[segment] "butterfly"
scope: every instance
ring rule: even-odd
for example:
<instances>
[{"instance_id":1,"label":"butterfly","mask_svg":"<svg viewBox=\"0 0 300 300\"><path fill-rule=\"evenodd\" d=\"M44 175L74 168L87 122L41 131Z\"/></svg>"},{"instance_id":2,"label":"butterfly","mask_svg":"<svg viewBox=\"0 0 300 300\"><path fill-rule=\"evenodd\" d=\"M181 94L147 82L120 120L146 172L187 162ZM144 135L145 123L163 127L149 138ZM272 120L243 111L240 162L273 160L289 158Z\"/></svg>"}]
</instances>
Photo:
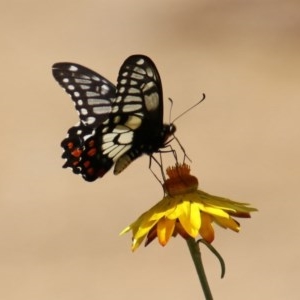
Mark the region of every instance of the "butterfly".
<instances>
[{"instance_id":1,"label":"butterfly","mask_svg":"<svg viewBox=\"0 0 300 300\"><path fill-rule=\"evenodd\" d=\"M162 85L158 71L154 63L149 57L142 55L132 55L126 59L120 69L116 86L102 76L87 68L75 63L55 63L52 68L53 76L72 98L79 116L80 122L68 130L68 136L60 143L64 151L62 156L66 161L63 168L71 167L74 173L79 174L87 181L92 181L104 176L114 165L114 174L119 174L134 160L144 154L151 156L162 148L166 147L176 129L174 124L163 124L163 98Z\"/></svg>"}]
</instances>

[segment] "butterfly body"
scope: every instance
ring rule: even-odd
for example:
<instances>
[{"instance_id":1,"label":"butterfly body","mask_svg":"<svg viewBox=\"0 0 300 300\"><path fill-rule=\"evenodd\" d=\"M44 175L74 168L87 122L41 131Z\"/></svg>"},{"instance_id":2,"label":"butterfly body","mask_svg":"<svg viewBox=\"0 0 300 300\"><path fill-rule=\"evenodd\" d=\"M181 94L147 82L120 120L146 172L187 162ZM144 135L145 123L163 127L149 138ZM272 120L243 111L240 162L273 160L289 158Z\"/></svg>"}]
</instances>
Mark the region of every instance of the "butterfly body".
<instances>
[{"instance_id":1,"label":"butterfly body","mask_svg":"<svg viewBox=\"0 0 300 300\"><path fill-rule=\"evenodd\" d=\"M74 173L81 174L85 180L92 181L103 176L114 165L114 173L119 174L134 160L143 154L151 155L165 146L169 138L175 131L175 126L171 124L163 124L163 102L161 81L157 70L150 58L142 55L133 55L126 59L120 70L116 87L105 78L91 70L77 64L69 63L58 63L53 66L53 75L58 82L71 96L80 117L80 123L69 129L67 138L63 140L61 144L64 149L63 157L66 161L63 167L71 167Z\"/></svg>"}]
</instances>

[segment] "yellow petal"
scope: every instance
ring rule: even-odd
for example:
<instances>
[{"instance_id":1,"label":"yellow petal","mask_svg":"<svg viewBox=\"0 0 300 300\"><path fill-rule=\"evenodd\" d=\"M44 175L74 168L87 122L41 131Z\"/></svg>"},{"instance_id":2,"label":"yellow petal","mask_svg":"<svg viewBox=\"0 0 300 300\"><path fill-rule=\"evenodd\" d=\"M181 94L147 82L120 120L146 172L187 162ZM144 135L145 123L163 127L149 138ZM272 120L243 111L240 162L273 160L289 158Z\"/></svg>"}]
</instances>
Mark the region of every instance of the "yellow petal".
<instances>
[{"instance_id":1,"label":"yellow petal","mask_svg":"<svg viewBox=\"0 0 300 300\"><path fill-rule=\"evenodd\" d=\"M147 235L150 230L157 222L158 221L151 221L144 224L141 224L136 232L133 232L134 238L139 239L139 238L144 236Z\"/></svg>"},{"instance_id":2,"label":"yellow petal","mask_svg":"<svg viewBox=\"0 0 300 300\"><path fill-rule=\"evenodd\" d=\"M130 226L128 226L120 232L119 235L122 235L128 232L132 229Z\"/></svg>"},{"instance_id":3,"label":"yellow petal","mask_svg":"<svg viewBox=\"0 0 300 300\"><path fill-rule=\"evenodd\" d=\"M186 201L185 200L182 206L182 212L180 216L178 218L181 224L184 229L190 236L195 237L196 237L199 231L200 225L201 227L201 222L200 213L197 206L190 203Z\"/></svg>"},{"instance_id":4,"label":"yellow petal","mask_svg":"<svg viewBox=\"0 0 300 300\"><path fill-rule=\"evenodd\" d=\"M192 227L196 229L195 230L199 231L201 224L202 220L201 219L200 211L197 204L195 203L191 203L190 208L190 222Z\"/></svg>"},{"instance_id":5,"label":"yellow petal","mask_svg":"<svg viewBox=\"0 0 300 300\"><path fill-rule=\"evenodd\" d=\"M205 213L201 213L201 216L202 224L199 232L200 234L203 238L205 240L209 243L213 243L212 242L214 239L214 230L211 224L212 220L211 216Z\"/></svg>"},{"instance_id":6,"label":"yellow petal","mask_svg":"<svg viewBox=\"0 0 300 300\"><path fill-rule=\"evenodd\" d=\"M214 221L220 226L224 228L229 228L234 231L239 232L240 228L240 226L238 222L231 218L224 218L214 217Z\"/></svg>"},{"instance_id":7,"label":"yellow petal","mask_svg":"<svg viewBox=\"0 0 300 300\"><path fill-rule=\"evenodd\" d=\"M134 251L138 248L143 241L145 237L144 235L144 237L137 239L133 239L132 242L131 250Z\"/></svg>"},{"instance_id":8,"label":"yellow petal","mask_svg":"<svg viewBox=\"0 0 300 300\"><path fill-rule=\"evenodd\" d=\"M178 218L182 212L182 208L181 205L177 205L175 209L171 211L168 212L165 216L169 219L170 219L174 220Z\"/></svg>"},{"instance_id":9,"label":"yellow petal","mask_svg":"<svg viewBox=\"0 0 300 300\"><path fill-rule=\"evenodd\" d=\"M252 212L258 210L255 208L251 207L250 208L248 203L243 203L230 200L230 199L212 195L200 190L197 191L199 197L205 204L229 211L238 212L243 212L247 213Z\"/></svg>"},{"instance_id":10,"label":"yellow petal","mask_svg":"<svg viewBox=\"0 0 300 300\"><path fill-rule=\"evenodd\" d=\"M214 215L219 217L228 218L229 218L229 214L225 211L219 208L212 207L208 206L204 206L202 210L202 211L207 213L208 214Z\"/></svg>"},{"instance_id":11,"label":"yellow petal","mask_svg":"<svg viewBox=\"0 0 300 300\"><path fill-rule=\"evenodd\" d=\"M175 220L171 220L167 218L162 218L157 224L157 234L159 242L162 246L165 246L169 240L173 233L175 226Z\"/></svg>"}]
</instances>

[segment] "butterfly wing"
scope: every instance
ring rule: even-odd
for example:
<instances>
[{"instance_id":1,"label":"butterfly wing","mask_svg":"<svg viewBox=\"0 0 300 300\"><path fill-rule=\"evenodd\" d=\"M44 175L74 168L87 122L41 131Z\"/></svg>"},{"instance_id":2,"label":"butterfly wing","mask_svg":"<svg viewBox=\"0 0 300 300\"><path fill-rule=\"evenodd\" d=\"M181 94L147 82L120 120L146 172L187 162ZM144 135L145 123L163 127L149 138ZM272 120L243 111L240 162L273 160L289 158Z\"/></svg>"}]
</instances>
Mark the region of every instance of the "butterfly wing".
<instances>
[{"instance_id":1,"label":"butterfly wing","mask_svg":"<svg viewBox=\"0 0 300 300\"><path fill-rule=\"evenodd\" d=\"M115 160L116 161L114 173L117 174L124 170L132 161L144 153L151 154L163 146L165 137L163 122L163 97L161 80L157 69L154 63L149 57L142 55L133 55L126 59L121 67L118 78L116 104L118 104L125 121L126 126L134 132L130 139L128 134L124 140L131 144L131 148L124 154L118 156Z\"/></svg>"},{"instance_id":2,"label":"butterfly wing","mask_svg":"<svg viewBox=\"0 0 300 300\"><path fill-rule=\"evenodd\" d=\"M52 68L53 76L57 81L66 91L71 97L74 103L80 119L80 123L72 127L68 131L68 136L62 141L61 145L64 149L62 157L66 159L63 168L71 167L76 174L80 173L84 176L88 171L88 163L84 161L82 155L86 148L86 140L95 135L95 129L99 127L104 121L108 119L112 108L112 104L116 95L116 87L105 78L93 71L81 65L73 63L55 63Z\"/></svg>"},{"instance_id":3,"label":"butterfly wing","mask_svg":"<svg viewBox=\"0 0 300 300\"><path fill-rule=\"evenodd\" d=\"M118 78L116 103L120 103L121 112L128 115L140 113L142 116L143 121L155 124L158 128L162 126L163 120L163 97L161 81L158 71L154 63L149 57L142 55L133 55L126 59L120 69Z\"/></svg>"},{"instance_id":4,"label":"butterfly wing","mask_svg":"<svg viewBox=\"0 0 300 300\"><path fill-rule=\"evenodd\" d=\"M81 121L79 124L69 129L67 138L61 143L65 151L63 157L67 159L64 167L71 167L74 173L80 173L86 181L92 181L102 176L115 164L114 174L117 174L124 170L132 161L144 153L150 155L163 146L166 139L166 129L169 129L169 125L163 125L163 110L162 87L158 71L150 58L142 55L133 55L126 59L120 69L117 88L106 79L91 70L76 64L60 63L53 66L53 74L56 80L63 86L73 99Z\"/></svg>"},{"instance_id":5,"label":"butterfly wing","mask_svg":"<svg viewBox=\"0 0 300 300\"><path fill-rule=\"evenodd\" d=\"M161 147L162 114L163 110L162 103L162 88L160 78L157 70L151 59L145 56L139 55L134 55L126 59L120 69L118 79L116 98L112 105L112 109L108 120L102 123L96 130L95 134L90 137L85 143L86 147L80 158L89 166L83 173L85 180L94 180L98 177L102 177L110 168L115 163L114 174L118 174L124 170L133 160L145 153L152 153Z\"/></svg>"},{"instance_id":6,"label":"butterfly wing","mask_svg":"<svg viewBox=\"0 0 300 300\"><path fill-rule=\"evenodd\" d=\"M112 105L116 95L116 88L113 84L103 77L95 72L81 65L73 63L55 63L52 69L54 77L57 81L66 91L71 97L75 105L75 107L79 115L81 122L86 126L92 128L97 128L101 123L107 119L111 111Z\"/></svg>"}]
</instances>

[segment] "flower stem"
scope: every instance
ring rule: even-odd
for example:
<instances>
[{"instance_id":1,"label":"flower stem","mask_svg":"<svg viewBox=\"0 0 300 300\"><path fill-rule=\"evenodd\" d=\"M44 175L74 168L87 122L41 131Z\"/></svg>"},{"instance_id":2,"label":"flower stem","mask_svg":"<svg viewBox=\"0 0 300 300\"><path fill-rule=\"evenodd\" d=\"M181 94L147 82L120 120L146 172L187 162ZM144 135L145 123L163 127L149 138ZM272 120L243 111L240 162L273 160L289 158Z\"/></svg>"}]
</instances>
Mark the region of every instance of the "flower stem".
<instances>
[{"instance_id":1,"label":"flower stem","mask_svg":"<svg viewBox=\"0 0 300 300\"><path fill-rule=\"evenodd\" d=\"M205 273L202 261L201 256L200 248L195 239L190 237L186 240L192 257L198 276L200 282L203 290L204 295L206 300L213 300L213 299L209 286Z\"/></svg>"}]
</instances>

